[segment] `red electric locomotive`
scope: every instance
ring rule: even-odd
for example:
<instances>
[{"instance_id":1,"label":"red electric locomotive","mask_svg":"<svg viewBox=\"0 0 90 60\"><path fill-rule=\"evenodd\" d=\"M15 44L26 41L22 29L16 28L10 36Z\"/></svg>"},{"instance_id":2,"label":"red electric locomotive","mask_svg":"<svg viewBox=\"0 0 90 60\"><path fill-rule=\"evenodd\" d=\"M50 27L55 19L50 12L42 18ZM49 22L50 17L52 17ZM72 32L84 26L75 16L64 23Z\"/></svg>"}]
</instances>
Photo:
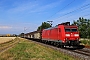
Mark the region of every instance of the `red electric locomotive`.
<instances>
[{"instance_id":1,"label":"red electric locomotive","mask_svg":"<svg viewBox=\"0 0 90 60\"><path fill-rule=\"evenodd\" d=\"M63 46L78 46L79 44L79 37L80 39L79 34L78 27L75 25L70 25L70 22L66 22L66 23L59 24L55 27L47 28L49 29L44 29L42 32L42 40L47 41L49 41L51 43L58 44L56 45Z\"/></svg>"}]
</instances>

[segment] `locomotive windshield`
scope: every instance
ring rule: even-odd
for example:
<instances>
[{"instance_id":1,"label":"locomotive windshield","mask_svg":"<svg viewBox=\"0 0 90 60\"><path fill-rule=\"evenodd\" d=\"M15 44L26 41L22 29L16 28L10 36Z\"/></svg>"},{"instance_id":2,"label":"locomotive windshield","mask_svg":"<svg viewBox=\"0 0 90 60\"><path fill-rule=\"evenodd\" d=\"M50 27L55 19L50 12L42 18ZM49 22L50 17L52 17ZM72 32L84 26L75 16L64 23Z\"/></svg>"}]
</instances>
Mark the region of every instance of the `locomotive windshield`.
<instances>
[{"instance_id":1,"label":"locomotive windshield","mask_svg":"<svg viewBox=\"0 0 90 60\"><path fill-rule=\"evenodd\" d=\"M65 29L66 32L70 32L70 29Z\"/></svg>"},{"instance_id":2,"label":"locomotive windshield","mask_svg":"<svg viewBox=\"0 0 90 60\"><path fill-rule=\"evenodd\" d=\"M71 29L72 32L77 32L77 29Z\"/></svg>"},{"instance_id":3,"label":"locomotive windshield","mask_svg":"<svg viewBox=\"0 0 90 60\"><path fill-rule=\"evenodd\" d=\"M73 28L67 28L66 27L65 32L77 32L77 29Z\"/></svg>"}]
</instances>

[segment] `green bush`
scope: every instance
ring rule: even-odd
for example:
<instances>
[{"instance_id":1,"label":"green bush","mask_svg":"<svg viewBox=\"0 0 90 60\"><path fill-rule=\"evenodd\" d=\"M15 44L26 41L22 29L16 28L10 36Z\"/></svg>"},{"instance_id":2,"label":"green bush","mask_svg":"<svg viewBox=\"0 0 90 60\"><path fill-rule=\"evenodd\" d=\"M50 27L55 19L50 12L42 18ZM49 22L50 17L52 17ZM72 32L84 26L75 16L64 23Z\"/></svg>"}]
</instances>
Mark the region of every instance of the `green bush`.
<instances>
[{"instance_id":1,"label":"green bush","mask_svg":"<svg viewBox=\"0 0 90 60\"><path fill-rule=\"evenodd\" d=\"M81 44L82 43L86 45L90 45L90 40L81 40Z\"/></svg>"}]
</instances>

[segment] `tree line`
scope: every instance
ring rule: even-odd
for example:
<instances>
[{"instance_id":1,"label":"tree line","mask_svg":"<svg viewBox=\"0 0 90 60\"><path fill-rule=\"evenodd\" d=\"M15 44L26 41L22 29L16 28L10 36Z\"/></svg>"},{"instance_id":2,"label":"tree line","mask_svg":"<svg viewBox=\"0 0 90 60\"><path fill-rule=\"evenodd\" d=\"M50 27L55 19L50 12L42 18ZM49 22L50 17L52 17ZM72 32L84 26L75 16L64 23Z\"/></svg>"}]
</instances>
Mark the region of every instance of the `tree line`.
<instances>
[{"instance_id":1,"label":"tree line","mask_svg":"<svg viewBox=\"0 0 90 60\"><path fill-rule=\"evenodd\" d=\"M50 24L46 22L42 22L41 27L40 25L37 29L37 31L42 31L44 29L52 27L51 24Z\"/></svg>"},{"instance_id":2,"label":"tree line","mask_svg":"<svg viewBox=\"0 0 90 60\"><path fill-rule=\"evenodd\" d=\"M72 24L73 25L77 25L78 27L78 29L80 33L80 37L83 38L90 38L90 19L86 19L82 17L79 18L79 19L75 21L75 19Z\"/></svg>"}]
</instances>

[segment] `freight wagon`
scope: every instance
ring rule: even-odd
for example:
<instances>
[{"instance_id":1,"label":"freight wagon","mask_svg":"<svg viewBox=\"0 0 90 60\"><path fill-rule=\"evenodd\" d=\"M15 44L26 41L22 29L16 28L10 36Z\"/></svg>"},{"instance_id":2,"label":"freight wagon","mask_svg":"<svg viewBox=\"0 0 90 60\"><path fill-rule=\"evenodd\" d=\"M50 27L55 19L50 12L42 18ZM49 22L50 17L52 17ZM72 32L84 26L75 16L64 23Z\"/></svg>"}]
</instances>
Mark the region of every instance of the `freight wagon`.
<instances>
[{"instance_id":1,"label":"freight wagon","mask_svg":"<svg viewBox=\"0 0 90 60\"><path fill-rule=\"evenodd\" d=\"M37 39L41 39L41 31L35 31L33 32L27 33L25 34L25 38Z\"/></svg>"}]
</instances>

